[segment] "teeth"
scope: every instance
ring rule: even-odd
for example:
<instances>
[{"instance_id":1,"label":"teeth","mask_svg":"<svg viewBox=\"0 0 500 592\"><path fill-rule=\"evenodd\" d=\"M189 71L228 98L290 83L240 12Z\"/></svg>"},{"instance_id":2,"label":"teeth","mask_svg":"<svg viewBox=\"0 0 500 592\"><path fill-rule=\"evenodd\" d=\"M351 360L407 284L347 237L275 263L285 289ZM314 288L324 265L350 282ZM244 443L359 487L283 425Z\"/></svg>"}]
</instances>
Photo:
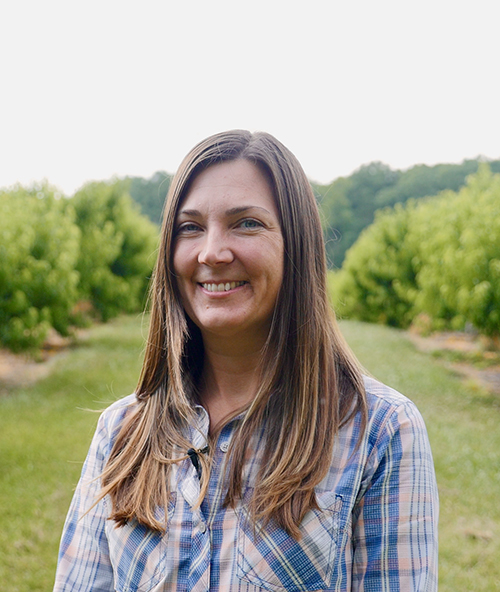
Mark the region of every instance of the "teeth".
<instances>
[{"instance_id":1,"label":"teeth","mask_svg":"<svg viewBox=\"0 0 500 592\"><path fill-rule=\"evenodd\" d=\"M210 292L219 292L228 291L233 289L244 284L244 281L240 281L236 282L229 282L216 284L214 283L202 283L203 288Z\"/></svg>"}]
</instances>

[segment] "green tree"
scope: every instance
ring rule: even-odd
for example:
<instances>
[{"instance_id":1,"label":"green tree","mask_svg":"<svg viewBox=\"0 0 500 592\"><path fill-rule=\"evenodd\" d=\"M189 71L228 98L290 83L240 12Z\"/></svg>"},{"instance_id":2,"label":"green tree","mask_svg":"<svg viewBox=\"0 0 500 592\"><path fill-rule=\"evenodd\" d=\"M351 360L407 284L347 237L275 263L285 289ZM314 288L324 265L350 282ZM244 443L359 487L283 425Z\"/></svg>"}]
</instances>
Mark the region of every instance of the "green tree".
<instances>
[{"instance_id":1,"label":"green tree","mask_svg":"<svg viewBox=\"0 0 500 592\"><path fill-rule=\"evenodd\" d=\"M151 178L133 177L128 177L129 185L128 190L133 200L139 205L141 212L157 225L161 225L163 207L165 199L169 189L172 176L164 172L158 171Z\"/></svg>"},{"instance_id":2,"label":"green tree","mask_svg":"<svg viewBox=\"0 0 500 592\"><path fill-rule=\"evenodd\" d=\"M466 185L457 193L445 192L437 199L423 202L416 210L414 220L415 228L412 240L418 246L422 265L417 277L419 292L416 302L417 310L429 314L437 327L450 327L460 329L468 322L484 334L493 335L500 333L500 175L493 175L488 165L483 163L476 174L469 177Z\"/></svg>"},{"instance_id":3,"label":"green tree","mask_svg":"<svg viewBox=\"0 0 500 592\"><path fill-rule=\"evenodd\" d=\"M81 231L81 245L77 268L80 275L79 289L81 297L90 300L103 319L107 320L123 311L131 312L141 308L145 291L154 261L154 251L157 240L157 227L140 213L127 191L128 184L126 180L116 180L111 182L94 182L86 185L76 193L70 202L76 214L76 221Z\"/></svg>"},{"instance_id":4,"label":"green tree","mask_svg":"<svg viewBox=\"0 0 500 592\"><path fill-rule=\"evenodd\" d=\"M385 164L377 162L362 166L349 177L341 177L328 186L317 188L320 198L320 204L323 214L328 259L330 267L340 267L347 251L354 243L362 230L372 222L377 208L376 197L379 191L396 183L399 176L398 171L393 171Z\"/></svg>"},{"instance_id":5,"label":"green tree","mask_svg":"<svg viewBox=\"0 0 500 592\"><path fill-rule=\"evenodd\" d=\"M47 332L51 326L61 333L66 335L71 319L71 311L77 299L78 274L74 268L79 255L80 232L74 221L75 216L72 208L68 206L55 189L46 184L26 188L19 186L0 192L0 341L12 349L38 348L46 337Z\"/></svg>"},{"instance_id":6,"label":"green tree","mask_svg":"<svg viewBox=\"0 0 500 592\"><path fill-rule=\"evenodd\" d=\"M411 199L433 196L447 189L455 192L465 185L468 175L475 173L483 160L465 160L460 164L440 164L435 166L417 165L405 171L394 171L385 165L377 162L363 166L348 177L339 178L330 185L322 186L316 185L315 189L323 215L325 236L330 267L334 268L342 265L346 252L355 242L363 229L373 222L376 210L386 207L391 207L398 203L405 203ZM487 162L493 172L500 172L500 161Z\"/></svg>"},{"instance_id":7,"label":"green tree","mask_svg":"<svg viewBox=\"0 0 500 592\"><path fill-rule=\"evenodd\" d=\"M480 164L480 160L465 160L460 164L440 164L433 166L417 165L402 173L394 186L383 189L378 193L376 201L378 207L392 206L398 203L404 203L409 199L436 195L446 189L456 192L465 185L469 175L476 173ZM492 170L500 170L500 161L495 161L490 164Z\"/></svg>"},{"instance_id":8,"label":"green tree","mask_svg":"<svg viewBox=\"0 0 500 592\"><path fill-rule=\"evenodd\" d=\"M398 205L395 209L377 213L375 222L362 232L357 242L348 252L342 269L335 274L333 282L333 298L334 306L341 316L351 317L370 322L382 323L402 327L408 326L413 319L414 303L417 294L416 275L418 271L416 255L406 241L412 213L410 209Z\"/></svg>"},{"instance_id":9,"label":"green tree","mask_svg":"<svg viewBox=\"0 0 500 592\"><path fill-rule=\"evenodd\" d=\"M404 206L399 204L393 209L378 213L374 223L363 232L357 242L348 252L342 270L334 276L333 300L341 314L363 320L407 327L417 315L424 313L430 320L430 327L437 329L448 328L463 329L468 322L486 335L500 334L500 175L494 175L487 164L482 164L477 173L468 177L466 186L458 192L446 191L435 197L410 201Z\"/></svg>"}]
</instances>

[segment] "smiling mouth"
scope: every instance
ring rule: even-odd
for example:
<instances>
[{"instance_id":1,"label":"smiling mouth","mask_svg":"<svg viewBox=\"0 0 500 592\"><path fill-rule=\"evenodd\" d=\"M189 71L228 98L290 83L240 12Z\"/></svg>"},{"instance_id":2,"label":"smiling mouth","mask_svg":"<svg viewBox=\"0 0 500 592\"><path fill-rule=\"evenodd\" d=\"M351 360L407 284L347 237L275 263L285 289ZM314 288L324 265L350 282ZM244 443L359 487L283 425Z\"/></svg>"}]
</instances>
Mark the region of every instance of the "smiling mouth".
<instances>
[{"instance_id":1,"label":"smiling mouth","mask_svg":"<svg viewBox=\"0 0 500 592\"><path fill-rule=\"evenodd\" d=\"M204 283L200 284L204 289L210 292L222 292L231 290L243 285L247 283L246 281L236 281L238 282L214 283Z\"/></svg>"}]
</instances>

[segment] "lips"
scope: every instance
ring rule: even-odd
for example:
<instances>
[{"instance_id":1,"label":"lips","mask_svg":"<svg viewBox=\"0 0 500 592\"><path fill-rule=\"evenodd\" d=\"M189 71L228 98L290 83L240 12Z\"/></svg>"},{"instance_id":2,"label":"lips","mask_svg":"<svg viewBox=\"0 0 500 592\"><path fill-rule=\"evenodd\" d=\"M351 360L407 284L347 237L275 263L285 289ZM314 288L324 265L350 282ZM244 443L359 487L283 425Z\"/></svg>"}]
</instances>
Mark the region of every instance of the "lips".
<instances>
[{"instance_id":1,"label":"lips","mask_svg":"<svg viewBox=\"0 0 500 592\"><path fill-rule=\"evenodd\" d=\"M231 282L209 283L201 283L200 285L206 290L210 292L222 292L231 290L243 285L247 283L246 281L233 281Z\"/></svg>"}]
</instances>

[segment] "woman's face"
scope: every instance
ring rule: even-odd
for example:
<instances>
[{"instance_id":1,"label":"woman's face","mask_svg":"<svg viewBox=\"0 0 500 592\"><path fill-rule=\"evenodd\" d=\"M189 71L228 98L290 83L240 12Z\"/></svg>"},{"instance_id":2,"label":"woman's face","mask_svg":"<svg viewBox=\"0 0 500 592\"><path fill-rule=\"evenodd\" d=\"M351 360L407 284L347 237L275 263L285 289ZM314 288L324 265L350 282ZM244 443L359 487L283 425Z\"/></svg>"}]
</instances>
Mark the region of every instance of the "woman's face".
<instances>
[{"instance_id":1,"label":"woman's face","mask_svg":"<svg viewBox=\"0 0 500 592\"><path fill-rule=\"evenodd\" d=\"M193 182L188 193L179 208L176 221L173 264L183 305L190 318L200 329L205 339L212 334L220 336L265 340L283 277L284 246L276 204L269 182L257 166L245 159L213 165L198 175Z\"/></svg>"}]
</instances>

